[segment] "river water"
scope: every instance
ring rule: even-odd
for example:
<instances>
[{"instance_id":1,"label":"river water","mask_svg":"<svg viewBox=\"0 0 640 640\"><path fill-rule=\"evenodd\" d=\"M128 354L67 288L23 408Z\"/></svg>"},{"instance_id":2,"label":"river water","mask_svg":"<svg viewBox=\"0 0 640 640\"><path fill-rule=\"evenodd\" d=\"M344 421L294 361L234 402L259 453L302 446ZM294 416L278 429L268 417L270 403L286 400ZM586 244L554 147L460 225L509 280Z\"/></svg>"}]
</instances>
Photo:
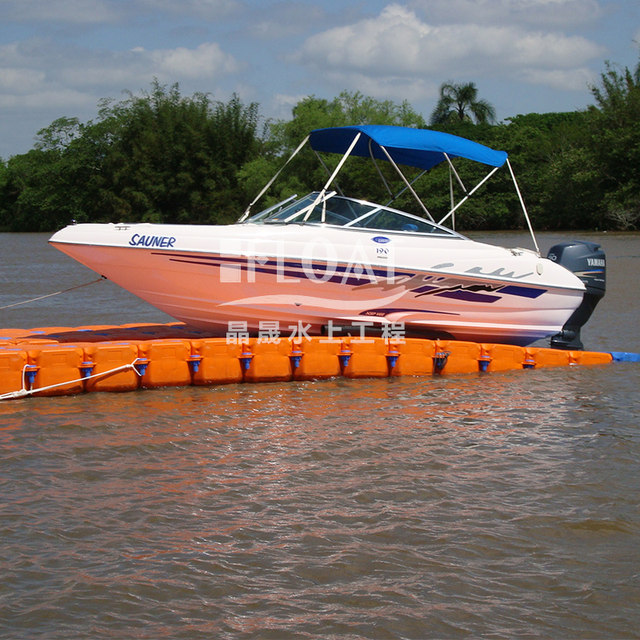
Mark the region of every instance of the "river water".
<instances>
[{"instance_id":1,"label":"river water","mask_svg":"<svg viewBox=\"0 0 640 640\"><path fill-rule=\"evenodd\" d=\"M446 377L300 382L150 390L128 393L14 400L0 403L0 638L187 639L640 638L640 428L640 363L616 363L609 365ZM577 237L602 242L608 256L608 292L582 336L588 350L639 351L640 236L632 234L584 234ZM0 310L0 327L75 326L84 324L168 321L166 317L105 281L23 306ZM46 235L0 234L0 307L91 281L95 275L46 245ZM492 234L482 238L511 246L529 246L521 234ZM541 233L538 240L544 251L560 237Z\"/></svg>"}]
</instances>

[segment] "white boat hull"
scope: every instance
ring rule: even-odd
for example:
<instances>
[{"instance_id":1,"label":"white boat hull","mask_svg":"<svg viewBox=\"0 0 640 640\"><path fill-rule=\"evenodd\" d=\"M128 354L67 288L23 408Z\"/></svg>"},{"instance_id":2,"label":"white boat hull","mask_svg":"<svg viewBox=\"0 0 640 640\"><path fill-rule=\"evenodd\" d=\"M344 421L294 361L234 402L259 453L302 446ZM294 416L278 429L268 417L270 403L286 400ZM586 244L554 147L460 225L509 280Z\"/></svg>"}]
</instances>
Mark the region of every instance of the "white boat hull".
<instances>
[{"instance_id":1,"label":"white boat hull","mask_svg":"<svg viewBox=\"0 0 640 640\"><path fill-rule=\"evenodd\" d=\"M171 316L194 326L206 327L224 335L232 323L244 323L251 332L276 323L282 336L302 331L317 335L330 322L335 325L358 324L365 333L370 325L402 323L408 333L414 331L471 340L526 344L558 332L583 299L584 285L572 272L530 251L505 249L457 237L413 238L398 234L308 225L289 225L272 230L260 225L198 226L162 225L107 225L74 225L57 232L50 241L53 246Z\"/></svg>"}]
</instances>

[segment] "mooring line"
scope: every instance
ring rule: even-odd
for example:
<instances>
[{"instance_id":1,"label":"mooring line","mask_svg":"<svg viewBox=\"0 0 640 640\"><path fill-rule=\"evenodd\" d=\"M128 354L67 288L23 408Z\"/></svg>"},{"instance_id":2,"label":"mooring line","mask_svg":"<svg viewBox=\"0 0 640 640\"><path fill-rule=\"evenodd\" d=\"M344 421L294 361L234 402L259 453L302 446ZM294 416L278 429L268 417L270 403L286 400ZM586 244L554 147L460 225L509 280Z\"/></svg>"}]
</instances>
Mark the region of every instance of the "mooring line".
<instances>
[{"instance_id":1,"label":"mooring line","mask_svg":"<svg viewBox=\"0 0 640 640\"><path fill-rule=\"evenodd\" d=\"M7 305L0 307L0 310L2 310L41 300L46 298L65 293L99 282L107 278L102 276L95 280L78 285L59 291L23 301Z\"/></svg>"},{"instance_id":2,"label":"mooring line","mask_svg":"<svg viewBox=\"0 0 640 640\"><path fill-rule=\"evenodd\" d=\"M28 365L24 366L22 372L22 388L16 391L0 394L0 401L20 398L40 392L45 391L99 377L104 377L124 370L131 369L140 377L144 374L137 368L137 364L146 360L138 357L133 362L110 369L110 370L94 374L85 375L79 378L38 388L26 389L26 374Z\"/></svg>"}]
</instances>

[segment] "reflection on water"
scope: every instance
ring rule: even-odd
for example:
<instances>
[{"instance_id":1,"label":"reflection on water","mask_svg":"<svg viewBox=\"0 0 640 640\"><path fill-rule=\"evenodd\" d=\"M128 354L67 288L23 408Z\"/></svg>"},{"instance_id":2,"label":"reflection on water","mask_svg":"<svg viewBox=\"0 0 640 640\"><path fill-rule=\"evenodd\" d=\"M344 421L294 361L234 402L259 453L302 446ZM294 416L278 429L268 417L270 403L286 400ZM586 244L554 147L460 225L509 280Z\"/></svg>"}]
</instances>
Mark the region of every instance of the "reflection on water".
<instances>
[{"instance_id":1,"label":"reflection on water","mask_svg":"<svg viewBox=\"0 0 640 640\"><path fill-rule=\"evenodd\" d=\"M635 562L638 529L636 475L640 446L634 419L614 424L603 417L622 401L637 419L639 403L616 385L603 386L604 410L588 390L606 380L605 367L435 379L351 380L147 391L129 394L21 400L0 406L12 426L0 432L2 451L3 616L18 637L113 636L190 638L337 637L403 638L487 636L631 637L639 587Z\"/></svg>"},{"instance_id":2,"label":"reflection on water","mask_svg":"<svg viewBox=\"0 0 640 640\"><path fill-rule=\"evenodd\" d=\"M21 639L90 638L461 638L466 637L637 638L637 604L639 595L637 482L640 457L640 367L634 363L450 377L328 381L151 390L131 393L24 399L0 403L0 637ZM587 342L640 352L633 313L633 282L615 319L610 308L598 308ZM83 297L71 317L54 324L85 324ZM29 326L30 314L24 309L12 312L13 326ZM637 238L625 255L638 268ZM0 299L10 293L0 278Z\"/></svg>"}]
</instances>

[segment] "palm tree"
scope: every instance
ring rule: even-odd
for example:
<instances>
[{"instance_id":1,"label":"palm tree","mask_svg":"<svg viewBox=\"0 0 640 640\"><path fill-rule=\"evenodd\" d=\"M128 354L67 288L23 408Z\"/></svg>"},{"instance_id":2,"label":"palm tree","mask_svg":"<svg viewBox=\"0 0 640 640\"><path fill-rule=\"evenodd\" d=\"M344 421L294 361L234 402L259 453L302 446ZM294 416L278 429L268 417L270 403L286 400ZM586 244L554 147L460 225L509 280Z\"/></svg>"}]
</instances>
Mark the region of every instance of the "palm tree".
<instances>
[{"instance_id":1,"label":"palm tree","mask_svg":"<svg viewBox=\"0 0 640 640\"><path fill-rule=\"evenodd\" d=\"M445 83L440 86L440 98L430 118L431 125L457 121L474 121L478 123L495 123L495 109L488 101L477 99L478 91L474 83L470 82L465 84Z\"/></svg>"}]
</instances>

